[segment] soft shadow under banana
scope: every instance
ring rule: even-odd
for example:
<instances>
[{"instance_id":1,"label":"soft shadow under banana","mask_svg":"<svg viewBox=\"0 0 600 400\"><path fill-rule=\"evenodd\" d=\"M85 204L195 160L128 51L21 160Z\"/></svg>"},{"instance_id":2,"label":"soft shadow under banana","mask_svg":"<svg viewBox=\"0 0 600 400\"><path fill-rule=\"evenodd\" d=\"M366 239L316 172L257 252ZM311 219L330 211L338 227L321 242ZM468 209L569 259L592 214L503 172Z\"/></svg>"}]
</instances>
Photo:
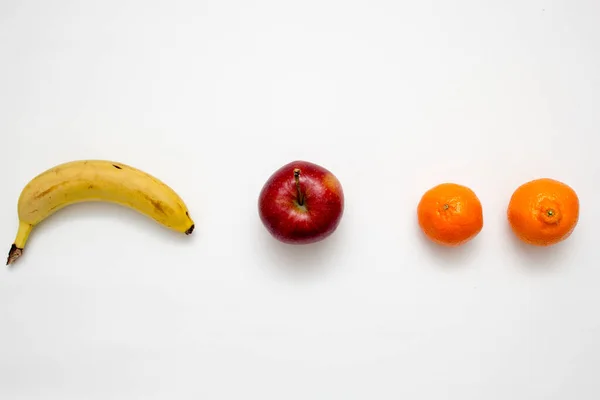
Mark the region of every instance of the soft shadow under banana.
<instances>
[{"instance_id":1,"label":"soft shadow under banana","mask_svg":"<svg viewBox=\"0 0 600 400\"><path fill-rule=\"evenodd\" d=\"M33 178L22 191L18 203L19 228L14 242L8 254L7 265L12 263L21 256L30 233L35 226L57 211L71 204L90 201L101 201L119 204L135 210L153 219L160 224L170 229L189 235L194 229L194 223L185 204L176 192L164 183L145 172L124 164L105 160L80 160L58 165Z\"/></svg>"}]
</instances>

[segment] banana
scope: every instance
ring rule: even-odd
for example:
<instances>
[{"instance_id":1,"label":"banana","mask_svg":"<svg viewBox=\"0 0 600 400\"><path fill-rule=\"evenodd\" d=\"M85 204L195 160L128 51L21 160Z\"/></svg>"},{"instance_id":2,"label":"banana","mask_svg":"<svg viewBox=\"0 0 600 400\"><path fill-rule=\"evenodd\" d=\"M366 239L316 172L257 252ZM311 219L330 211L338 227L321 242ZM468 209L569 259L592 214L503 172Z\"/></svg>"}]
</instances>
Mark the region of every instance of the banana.
<instances>
[{"instance_id":1,"label":"banana","mask_svg":"<svg viewBox=\"0 0 600 400\"><path fill-rule=\"evenodd\" d=\"M18 200L18 211L19 225L17 234L8 254L7 265L11 264L21 256L29 235L34 227L54 213L71 204L90 201L101 201L119 204L135 210L153 219L160 224L170 229L189 235L194 229L195 225L183 200L169 186L147 173L122 163L103 160L77 160L58 165L33 178L23 189Z\"/></svg>"}]
</instances>

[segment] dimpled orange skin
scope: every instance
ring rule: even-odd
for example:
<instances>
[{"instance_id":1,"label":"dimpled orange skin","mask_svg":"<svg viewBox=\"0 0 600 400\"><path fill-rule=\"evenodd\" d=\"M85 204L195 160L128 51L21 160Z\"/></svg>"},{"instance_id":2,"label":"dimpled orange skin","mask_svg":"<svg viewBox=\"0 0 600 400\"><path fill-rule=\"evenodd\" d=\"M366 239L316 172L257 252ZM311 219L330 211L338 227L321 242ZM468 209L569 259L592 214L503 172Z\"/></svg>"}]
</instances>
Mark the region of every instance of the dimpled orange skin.
<instances>
[{"instance_id":1,"label":"dimpled orange skin","mask_svg":"<svg viewBox=\"0 0 600 400\"><path fill-rule=\"evenodd\" d=\"M517 188L510 199L507 212L507 217L511 227L516 236L524 242L539 246L550 246L562 241L569 237L577 224L579 217L579 201L576 192L569 186L559 181L547 178L543 178L530 181Z\"/></svg>"},{"instance_id":2,"label":"dimpled orange skin","mask_svg":"<svg viewBox=\"0 0 600 400\"><path fill-rule=\"evenodd\" d=\"M435 243L446 246L459 246L474 238L483 229L483 215L481 203L476 195L470 188L454 183L443 183L432 188L423 195L418 205L417 212L420 227L427 237Z\"/></svg>"}]
</instances>

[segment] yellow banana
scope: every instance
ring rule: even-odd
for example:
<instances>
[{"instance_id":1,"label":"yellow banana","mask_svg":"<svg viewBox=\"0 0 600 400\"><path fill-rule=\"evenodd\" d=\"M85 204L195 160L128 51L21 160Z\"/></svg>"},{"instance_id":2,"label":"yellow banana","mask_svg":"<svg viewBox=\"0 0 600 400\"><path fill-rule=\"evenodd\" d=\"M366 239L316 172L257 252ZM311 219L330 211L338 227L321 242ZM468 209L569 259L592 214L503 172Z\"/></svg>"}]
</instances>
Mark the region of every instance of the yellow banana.
<instances>
[{"instance_id":1,"label":"yellow banana","mask_svg":"<svg viewBox=\"0 0 600 400\"><path fill-rule=\"evenodd\" d=\"M189 235L194 229L194 223L183 200L168 186L153 176L125 164L102 160L83 160L69 162L55 166L32 179L21 192L18 203L19 229L8 255L7 266L21 256L30 233L35 226L57 211L71 204L89 201L102 201L114 203L129 207L151 218L166 227Z\"/></svg>"}]
</instances>

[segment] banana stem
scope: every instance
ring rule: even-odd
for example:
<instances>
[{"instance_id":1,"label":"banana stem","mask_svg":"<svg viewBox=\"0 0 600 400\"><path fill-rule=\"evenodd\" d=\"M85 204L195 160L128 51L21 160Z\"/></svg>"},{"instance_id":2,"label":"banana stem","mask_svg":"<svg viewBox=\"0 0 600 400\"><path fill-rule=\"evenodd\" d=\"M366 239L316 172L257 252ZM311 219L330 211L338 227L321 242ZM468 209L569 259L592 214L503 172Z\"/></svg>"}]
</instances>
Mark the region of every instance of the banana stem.
<instances>
[{"instance_id":1,"label":"banana stem","mask_svg":"<svg viewBox=\"0 0 600 400\"><path fill-rule=\"evenodd\" d=\"M23 248L19 248L14 244L12 244L8 254L7 260L6 264L7 266L13 263L21 256L23 252Z\"/></svg>"},{"instance_id":2,"label":"banana stem","mask_svg":"<svg viewBox=\"0 0 600 400\"><path fill-rule=\"evenodd\" d=\"M12 244L8 254L6 265L9 265L15 262L18 258L22 256L23 250L33 227L32 225L24 222L20 222L18 231L14 243Z\"/></svg>"}]
</instances>

